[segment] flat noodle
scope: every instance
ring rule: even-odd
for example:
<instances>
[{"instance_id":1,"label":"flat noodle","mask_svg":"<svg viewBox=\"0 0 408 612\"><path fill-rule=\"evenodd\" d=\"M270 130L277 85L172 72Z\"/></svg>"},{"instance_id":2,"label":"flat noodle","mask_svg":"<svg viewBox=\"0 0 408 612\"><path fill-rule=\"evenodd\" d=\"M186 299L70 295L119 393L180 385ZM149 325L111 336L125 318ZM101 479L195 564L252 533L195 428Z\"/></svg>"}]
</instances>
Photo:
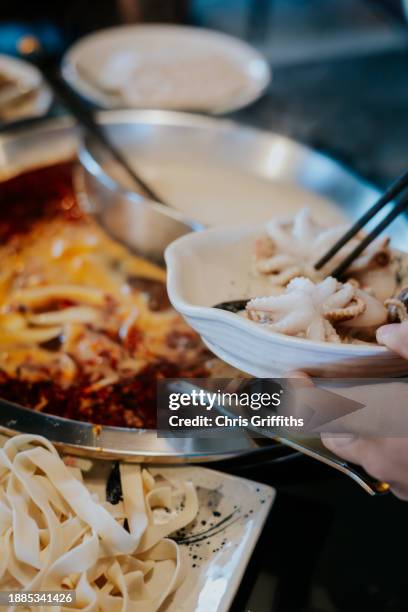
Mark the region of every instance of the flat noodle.
<instances>
[{"instance_id":1,"label":"flat noodle","mask_svg":"<svg viewBox=\"0 0 408 612\"><path fill-rule=\"evenodd\" d=\"M62 332L62 327L49 327L45 329L34 329L28 328L12 330L0 331L0 344L6 346L9 344L39 344L51 340L60 336Z\"/></svg>"},{"instance_id":2,"label":"flat noodle","mask_svg":"<svg viewBox=\"0 0 408 612\"><path fill-rule=\"evenodd\" d=\"M27 316L27 319L30 324L42 326L57 325L68 323L89 323L95 321L98 316L98 311L94 308L82 306L75 307L69 307L62 310L41 313Z\"/></svg>"},{"instance_id":3,"label":"flat noodle","mask_svg":"<svg viewBox=\"0 0 408 612\"><path fill-rule=\"evenodd\" d=\"M65 299L69 299L92 305L102 305L105 300L105 293L100 289L93 287L88 287L80 285L49 285L30 288L25 288L14 292L11 296L10 302L29 306L42 304L50 300Z\"/></svg>"},{"instance_id":4,"label":"flat noodle","mask_svg":"<svg viewBox=\"0 0 408 612\"><path fill-rule=\"evenodd\" d=\"M177 482L177 497L174 483L153 475L136 465L121 465L120 470L124 503L118 507L100 501L88 491L77 468L67 467L51 444L42 436L20 435L7 441L0 451L0 590L41 591L71 589L76 591L76 606L53 607L54 610L104 610L116 612L155 612L180 585L186 574L186 565L180 546L166 536L190 523L196 516L198 509L196 491L191 483ZM170 520L164 523L155 522L156 508L166 509ZM183 501L181 511L175 506L181 492ZM123 527L124 519L128 520L129 532Z\"/></svg>"}]
</instances>

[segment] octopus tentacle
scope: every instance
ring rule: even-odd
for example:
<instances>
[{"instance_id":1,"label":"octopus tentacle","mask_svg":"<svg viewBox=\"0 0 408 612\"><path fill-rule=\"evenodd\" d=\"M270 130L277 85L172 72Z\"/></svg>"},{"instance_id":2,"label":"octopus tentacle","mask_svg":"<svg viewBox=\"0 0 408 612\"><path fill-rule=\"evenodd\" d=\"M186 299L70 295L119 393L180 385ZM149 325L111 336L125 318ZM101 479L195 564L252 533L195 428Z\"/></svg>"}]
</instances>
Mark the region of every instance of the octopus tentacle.
<instances>
[{"instance_id":1,"label":"octopus tentacle","mask_svg":"<svg viewBox=\"0 0 408 612\"><path fill-rule=\"evenodd\" d=\"M274 323L270 323L270 327L272 330L291 335L295 335L305 330L305 326L307 328L310 320L310 316L308 312L304 312L300 314L296 311L291 313L286 314L282 319L278 320Z\"/></svg>"},{"instance_id":2,"label":"octopus tentacle","mask_svg":"<svg viewBox=\"0 0 408 612\"><path fill-rule=\"evenodd\" d=\"M276 254L264 259L260 261L258 267L259 271L266 273L271 273L278 272L284 268L296 265L296 260L292 256L285 254Z\"/></svg>"},{"instance_id":3,"label":"octopus tentacle","mask_svg":"<svg viewBox=\"0 0 408 612\"><path fill-rule=\"evenodd\" d=\"M323 318L315 318L310 324L307 329L306 334L311 340L318 341L324 341L326 337L326 331L325 322Z\"/></svg>"},{"instance_id":4,"label":"octopus tentacle","mask_svg":"<svg viewBox=\"0 0 408 612\"><path fill-rule=\"evenodd\" d=\"M326 307L331 308L343 308L353 298L354 292L354 287L350 284L346 283L344 286L332 295L327 298L326 303Z\"/></svg>"},{"instance_id":5,"label":"octopus tentacle","mask_svg":"<svg viewBox=\"0 0 408 612\"><path fill-rule=\"evenodd\" d=\"M354 296L351 300L350 304L347 306L340 307L327 310L325 308L325 317L328 321L333 322L341 322L349 320L354 318L362 314L366 309L366 305L363 300L359 297Z\"/></svg>"},{"instance_id":6,"label":"octopus tentacle","mask_svg":"<svg viewBox=\"0 0 408 612\"><path fill-rule=\"evenodd\" d=\"M328 320L324 320L324 324L326 336L327 341L332 342L341 342L341 339L339 335L333 325Z\"/></svg>"},{"instance_id":7,"label":"octopus tentacle","mask_svg":"<svg viewBox=\"0 0 408 612\"><path fill-rule=\"evenodd\" d=\"M318 301L326 303L329 299L333 301L339 294L338 287L338 281L332 277L328 277L317 285L312 286L312 291L315 292Z\"/></svg>"},{"instance_id":8,"label":"octopus tentacle","mask_svg":"<svg viewBox=\"0 0 408 612\"><path fill-rule=\"evenodd\" d=\"M288 293L277 296L274 296L274 300L271 300L270 297L265 297L255 298L250 301L247 306L247 310L253 310L265 312L284 312L296 308L297 300L297 296Z\"/></svg>"}]
</instances>

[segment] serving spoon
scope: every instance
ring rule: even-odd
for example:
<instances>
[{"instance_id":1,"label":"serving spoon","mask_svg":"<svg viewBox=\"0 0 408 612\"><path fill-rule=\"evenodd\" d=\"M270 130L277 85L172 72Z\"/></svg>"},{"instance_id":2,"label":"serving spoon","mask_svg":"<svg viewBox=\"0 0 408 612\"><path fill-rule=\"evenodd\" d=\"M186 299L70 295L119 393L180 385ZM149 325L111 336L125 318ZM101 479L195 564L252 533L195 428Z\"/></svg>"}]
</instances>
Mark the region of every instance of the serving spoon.
<instances>
[{"instance_id":1,"label":"serving spoon","mask_svg":"<svg viewBox=\"0 0 408 612\"><path fill-rule=\"evenodd\" d=\"M247 304L252 298L248 298L246 299L240 299L227 301L218 303L212 307L223 310L228 312L237 313L245 309Z\"/></svg>"},{"instance_id":2,"label":"serving spoon","mask_svg":"<svg viewBox=\"0 0 408 612\"><path fill-rule=\"evenodd\" d=\"M82 165L77 168L74 174L74 186L81 208L96 218L98 222L114 239L127 246L133 252L142 257L159 264L164 263L164 251L171 242L184 235L202 228L199 224L188 219L172 208L147 199L135 192L125 189L105 172L103 168L91 155L86 146L82 142L79 152L79 157Z\"/></svg>"}]
</instances>

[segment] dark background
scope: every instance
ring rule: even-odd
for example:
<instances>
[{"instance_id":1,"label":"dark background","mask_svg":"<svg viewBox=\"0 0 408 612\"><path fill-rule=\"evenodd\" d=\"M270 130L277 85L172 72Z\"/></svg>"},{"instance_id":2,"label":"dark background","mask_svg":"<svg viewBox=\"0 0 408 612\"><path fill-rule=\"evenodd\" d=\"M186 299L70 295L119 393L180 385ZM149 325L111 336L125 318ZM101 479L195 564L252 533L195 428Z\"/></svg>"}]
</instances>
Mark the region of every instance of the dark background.
<instances>
[{"instance_id":1,"label":"dark background","mask_svg":"<svg viewBox=\"0 0 408 612\"><path fill-rule=\"evenodd\" d=\"M358 0L106 0L92 1L2 0L0 4L0 51L13 52L20 31L38 31L50 49L59 53L77 37L94 29L123 22L168 21L190 23L218 29L243 37L266 55L273 68L273 81L265 96L250 107L232 115L236 120L288 135L334 156L382 187L408 164L408 30L402 1ZM408 505L390 496L371 498L348 479L304 457L252 467L226 467L238 474L273 484L278 490L277 500L233 606L233 611L274 612L408 612L407 552L408 548ZM51 113L61 112L55 105Z\"/></svg>"}]
</instances>

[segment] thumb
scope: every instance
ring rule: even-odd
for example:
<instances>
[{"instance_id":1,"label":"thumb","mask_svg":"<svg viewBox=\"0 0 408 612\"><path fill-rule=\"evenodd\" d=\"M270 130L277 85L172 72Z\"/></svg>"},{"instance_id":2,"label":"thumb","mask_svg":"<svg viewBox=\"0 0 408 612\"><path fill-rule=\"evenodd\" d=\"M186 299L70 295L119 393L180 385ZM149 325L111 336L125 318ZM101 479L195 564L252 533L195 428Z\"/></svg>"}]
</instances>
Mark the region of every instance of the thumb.
<instances>
[{"instance_id":1,"label":"thumb","mask_svg":"<svg viewBox=\"0 0 408 612\"><path fill-rule=\"evenodd\" d=\"M362 440L354 435L335 436L331 436L328 434L322 434L321 439L324 446L337 455L348 461L358 464L361 464L361 452L360 452Z\"/></svg>"},{"instance_id":2,"label":"thumb","mask_svg":"<svg viewBox=\"0 0 408 612\"><path fill-rule=\"evenodd\" d=\"M388 348L402 356L403 358L408 359L408 321L404 321L403 323L385 325L379 328L376 335L378 343L387 346Z\"/></svg>"}]
</instances>

